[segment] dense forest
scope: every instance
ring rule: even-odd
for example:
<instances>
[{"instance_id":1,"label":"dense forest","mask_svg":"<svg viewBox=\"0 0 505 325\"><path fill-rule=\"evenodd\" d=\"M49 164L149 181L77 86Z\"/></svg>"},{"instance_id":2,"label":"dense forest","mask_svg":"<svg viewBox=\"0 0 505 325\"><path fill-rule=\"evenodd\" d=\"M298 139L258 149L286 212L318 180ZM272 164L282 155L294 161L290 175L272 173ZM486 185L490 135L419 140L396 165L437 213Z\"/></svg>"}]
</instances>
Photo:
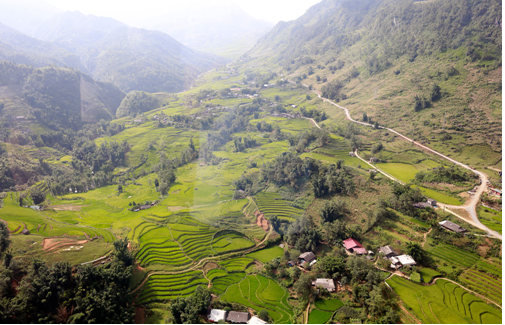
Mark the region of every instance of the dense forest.
<instances>
[{"instance_id":1,"label":"dense forest","mask_svg":"<svg viewBox=\"0 0 505 325\"><path fill-rule=\"evenodd\" d=\"M148 93L141 91L133 91L128 93L121 103L116 113L116 117L119 118L126 116L136 117L138 114L154 109L158 102L154 96Z\"/></svg>"}]
</instances>

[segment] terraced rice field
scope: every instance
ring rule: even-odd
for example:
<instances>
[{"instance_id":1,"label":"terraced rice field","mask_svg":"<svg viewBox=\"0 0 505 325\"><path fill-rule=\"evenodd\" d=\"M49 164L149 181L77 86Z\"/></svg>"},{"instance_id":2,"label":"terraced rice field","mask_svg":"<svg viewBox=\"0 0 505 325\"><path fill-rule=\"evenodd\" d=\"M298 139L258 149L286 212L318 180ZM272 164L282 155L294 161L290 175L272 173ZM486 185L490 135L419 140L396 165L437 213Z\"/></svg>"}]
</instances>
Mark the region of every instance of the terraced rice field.
<instances>
[{"instance_id":1,"label":"terraced rice field","mask_svg":"<svg viewBox=\"0 0 505 325\"><path fill-rule=\"evenodd\" d=\"M478 255L465 251L449 245L443 244L439 244L430 251L430 252L435 258L439 258L448 262L461 265L465 267L470 267L478 262L480 258Z\"/></svg>"},{"instance_id":2,"label":"terraced rice field","mask_svg":"<svg viewBox=\"0 0 505 325\"><path fill-rule=\"evenodd\" d=\"M293 220L304 213L304 211L300 209L287 205L286 201L282 199L282 198L279 194L271 192L261 192L254 197L254 200L258 207L261 213L262 213L266 216L276 216L280 218L289 220Z\"/></svg>"},{"instance_id":3,"label":"terraced rice field","mask_svg":"<svg viewBox=\"0 0 505 325\"><path fill-rule=\"evenodd\" d=\"M502 303L502 279L486 272L481 272L473 268L471 268L462 273L459 278L462 284L463 284L470 289L480 293L501 305Z\"/></svg>"},{"instance_id":4,"label":"terraced rice field","mask_svg":"<svg viewBox=\"0 0 505 325\"><path fill-rule=\"evenodd\" d=\"M255 259L261 261L259 262L265 263L269 262L273 259L277 257L282 257L284 251L285 250L278 246L273 246L268 248L267 248L247 254L247 256Z\"/></svg>"},{"instance_id":5,"label":"terraced rice field","mask_svg":"<svg viewBox=\"0 0 505 325\"><path fill-rule=\"evenodd\" d=\"M274 281L260 275L248 275L239 282L228 287L226 291L220 298L225 301L238 303L253 309L258 312L263 309L267 310L274 323L290 323L292 314L292 307L288 302L289 294L287 290L281 287Z\"/></svg>"},{"instance_id":6,"label":"terraced rice field","mask_svg":"<svg viewBox=\"0 0 505 325\"><path fill-rule=\"evenodd\" d=\"M213 292L217 295L222 295L230 286L239 282L247 275L243 272L239 272L229 273L224 270L225 274L217 272L210 274L211 277L207 276L210 280L212 278L211 283L212 281L212 288Z\"/></svg>"},{"instance_id":7,"label":"terraced rice field","mask_svg":"<svg viewBox=\"0 0 505 325\"><path fill-rule=\"evenodd\" d=\"M160 226L154 223L144 222L138 225L132 232L133 237L141 245L136 257L141 261L141 266L146 266L152 264L162 264L178 268L192 264L206 257L224 253L248 248L255 245L243 235L237 232L224 232L207 225L199 222L188 216L184 216L178 219L178 223L168 223L164 226Z\"/></svg>"},{"instance_id":8,"label":"terraced rice field","mask_svg":"<svg viewBox=\"0 0 505 325\"><path fill-rule=\"evenodd\" d=\"M470 323L477 323L484 324L488 323L497 324L501 324L502 314L501 310L483 301L457 285L445 280L438 280L435 285L429 286L423 286L397 276L392 276L387 282L407 306L411 308L412 310L423 323L451 323L455 324Z\"/></svg>"},{"instance_id":9,"label":"terraced rice field","mask_svg":"<svg viewBox=\"0 0 505 325\"><path fill-rule=\"evenodd\" d=\"M137 300L137 303L143 304L160 301L172 300L178 297L185 297L191 295L199 285L207 287L208 283L208 280L204 278L202 271L193 271L176 275L171 275L155 274L150 277L144 286L142 292Z\"/></svg>"}]
</instances>

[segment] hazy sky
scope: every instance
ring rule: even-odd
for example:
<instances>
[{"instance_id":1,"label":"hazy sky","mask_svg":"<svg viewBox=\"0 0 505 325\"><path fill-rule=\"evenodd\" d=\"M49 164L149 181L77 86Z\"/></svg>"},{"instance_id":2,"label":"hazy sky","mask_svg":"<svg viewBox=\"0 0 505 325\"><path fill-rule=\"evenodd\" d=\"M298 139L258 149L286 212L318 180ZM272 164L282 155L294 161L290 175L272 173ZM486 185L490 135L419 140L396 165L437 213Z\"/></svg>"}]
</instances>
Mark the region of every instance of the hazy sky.
<instances>
[{"instance_id":1,"label":"hazy sky","mask_svg":"<svg viewBox=\"0 0 505 325\"><path fill-rule=\"evenodd\" d=\"M194 6L208 6L214 4L234 3L240 7L252 17L275 23L282 20L286 21L295 19L304 14L307 9L322 0L124 0L120 1L116 0L44 0L63 10L77 10L87 14L111 17L129 24L142 20L157 12L166 12L169 10L174 10L183 9Z\"/></svg>"}]
</instances>

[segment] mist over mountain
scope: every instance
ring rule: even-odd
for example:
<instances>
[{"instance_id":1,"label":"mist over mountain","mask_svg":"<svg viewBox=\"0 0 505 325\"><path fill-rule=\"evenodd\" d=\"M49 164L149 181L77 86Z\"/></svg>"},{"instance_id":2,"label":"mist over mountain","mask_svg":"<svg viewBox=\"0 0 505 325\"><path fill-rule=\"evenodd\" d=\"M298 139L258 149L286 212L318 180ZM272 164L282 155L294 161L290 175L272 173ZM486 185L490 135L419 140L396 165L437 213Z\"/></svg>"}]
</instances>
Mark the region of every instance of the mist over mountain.
<instances>
[{"instance_id":1,"label":"mist over mountain","mask_svg":"<svg viewBox=\"0 0 505 325\"><path fill-rule=\"evenodd\" d=\"M82 65L78 56L60 47L56 46L49 42L42 41L24 34L0 23L0 59L12 61L21 64L31 65L35 67L40 67L49 65L68 66L89 73L86 68Z\"/></svg>"},{"instance_id":2,"label":"mist over mountain","mask_svg":"<svg viewBox=\"0 0 505 325\"><path fill-rule=\"evenodd\" d=\"M36 29L46 21L58 13L62 11L62 10L42 0L0 0L0 22L25 34L33 36Z\"/></svg>"},{"instance_id":3,"label":"mist over mountain","mask_svg":"<svg viewBox=\"0 0 505 325\"><path fill-rule=\"evenodd\" d=\"M214 55L204 54L186 47L168 35L159 31L152 31L131 27L111 18L97 16L68 11L59 14L45 22L35 33L37 37L72 52L79 57L85 69L96 79L113 83L126 92L133 90L139 90L151 92L179 92L190 86L193 80L201 73L224 63L224 59Z\"/></svg>"},{"instance_id":4,"label":"mist over mountain","mask_svg":"<svg viewBox=\"0 0 505 325\"><path fill-rule=\"evenodd\" d=\"M253 18L236 5L222 5L209 7L205 6L178 11L173 11L160 14L156 17L149 18L140 24L144 27L162 31L170 35L183 44L198 50L217 54L230 57L236 57L254 45L258 38L268 32L273 25L271 23Z\"/></svg>"}]
</instances>

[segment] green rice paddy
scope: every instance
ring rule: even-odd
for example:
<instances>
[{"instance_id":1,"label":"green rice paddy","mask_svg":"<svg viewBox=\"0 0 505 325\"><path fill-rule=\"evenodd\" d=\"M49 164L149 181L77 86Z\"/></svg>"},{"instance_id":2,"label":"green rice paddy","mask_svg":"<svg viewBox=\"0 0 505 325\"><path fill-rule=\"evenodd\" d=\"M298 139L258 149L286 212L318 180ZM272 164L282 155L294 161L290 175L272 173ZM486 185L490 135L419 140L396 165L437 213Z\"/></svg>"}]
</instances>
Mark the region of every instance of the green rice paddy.
<instances>
[{"instance_id":1,"label":"green rice paddy","mask_svg":"<svg viewBox=\"0 0 505 325\"><path fill-rule=\"evenodd\" d=\"M386 281L400 297L405 304L410 308L423 323L450 323L454 324L473 323L485 324L489 323L494 324L501 324L502 316L501 310L487 303L471 294L457 285L445 280L437 280L436 285L428 286L423 286L397 276L394 276Z\"/></svg>"}]
</instances>

